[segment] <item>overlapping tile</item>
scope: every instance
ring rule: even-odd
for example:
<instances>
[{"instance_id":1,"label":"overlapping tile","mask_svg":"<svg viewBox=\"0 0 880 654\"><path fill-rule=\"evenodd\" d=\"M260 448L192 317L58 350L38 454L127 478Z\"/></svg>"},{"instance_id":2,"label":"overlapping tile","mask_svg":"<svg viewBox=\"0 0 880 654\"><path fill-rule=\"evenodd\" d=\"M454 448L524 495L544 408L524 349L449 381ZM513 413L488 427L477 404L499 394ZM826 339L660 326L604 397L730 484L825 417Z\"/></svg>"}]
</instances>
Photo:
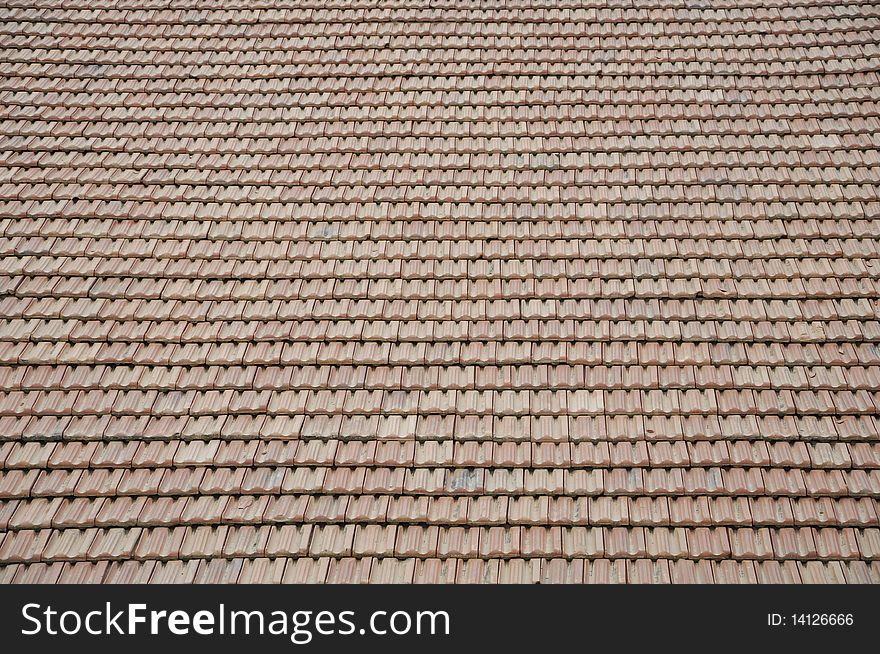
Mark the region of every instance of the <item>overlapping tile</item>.
<instances>
[{"instance_id":1,"label":"overlapping tile","mask_svg":"<svg viewBox=\"0 0 880 654\"><path fill-rule=\"evenodd\" d=\"M877 583L880 578L880 11L872 2L800 0L685 2L525 1L360 2L186 1L155 8L124 0L95 9L87 3L10 0L0 27L0 575L3 582L618 583Z\"/></svg>"}]
</instances>

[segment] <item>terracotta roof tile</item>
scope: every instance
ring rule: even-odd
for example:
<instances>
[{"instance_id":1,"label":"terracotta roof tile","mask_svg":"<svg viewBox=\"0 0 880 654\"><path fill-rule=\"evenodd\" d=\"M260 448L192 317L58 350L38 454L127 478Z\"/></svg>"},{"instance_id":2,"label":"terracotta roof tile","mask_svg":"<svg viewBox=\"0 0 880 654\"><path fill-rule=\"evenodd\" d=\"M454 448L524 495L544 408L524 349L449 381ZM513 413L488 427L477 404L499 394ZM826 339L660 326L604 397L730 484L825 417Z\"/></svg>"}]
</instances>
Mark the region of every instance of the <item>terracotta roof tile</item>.
<instances>
[{"instance_id":1,"label":"terracotta roof tile","mask_svg":"<svg viewBox=\"0 0 880 654\"><path fill-rule=\"evenodd\" d=\"M237 16L213 7L201 12L221 36L149 38L141 57L163 64L144 95L141 74L118 65L124 42L183 24L178 14L131 9L128 22L113 22L111 6L88 14L89 23L114 26L97 49L75 29L87 20L75 5L3 23L12 40L26 39L60 20L71 26L44 49L3 49L9 118L0 126L7 176L0 213L0 268L7 289L0 306L0 577L11 582L162 583L309 582L370 583L878 583L880 477L880 351L877 171L869 74L853 69L852 49L868 40L866 5L797 8L817 12L808 33L827 47L798 52L784 39L806 28L776 16L712 16L715 28L763 35L765 49L738 42L723 57L750 90L731 90L723 77L672 73L722 64L717 48L668 49L668 39L635 38L669 22L664 13L622 25L610 10L564 12L545 8L524 22L507 10L488 28L523 36L507 48L482 35L470 50L444 38L423 47L424 20L395 0L384 0L345 38L346 58L330 36L353 25L345 14L316 12L307 32L268 13ZM222 36L246 25L253 33L303 41L287 54L312 73L294 78L261 60L237 66L238 45ZM77 96L77 120L44 92L60 80L77 86L83 56L102 69ZM181 50L195 63L229 59L211 87L176 88L189 72L170 54ZM402 87L372 64L406 55L417 70ZM433 9L430 29L448 36L473 9ZM680 38L706 40L704 9L691 8L692 20L675 22ZM520 63L554 69L537 90ZM444 62L480 67L491 58L496 69L465 77ZM617 73L583 61L613 49ZM391 43L367 39L380 13ZM845 31L826 24L837 10L853 18ZM789 74L795 56L810 74ZM112 93L131 96L125 112Z\"/></svg>"}]
</instances>

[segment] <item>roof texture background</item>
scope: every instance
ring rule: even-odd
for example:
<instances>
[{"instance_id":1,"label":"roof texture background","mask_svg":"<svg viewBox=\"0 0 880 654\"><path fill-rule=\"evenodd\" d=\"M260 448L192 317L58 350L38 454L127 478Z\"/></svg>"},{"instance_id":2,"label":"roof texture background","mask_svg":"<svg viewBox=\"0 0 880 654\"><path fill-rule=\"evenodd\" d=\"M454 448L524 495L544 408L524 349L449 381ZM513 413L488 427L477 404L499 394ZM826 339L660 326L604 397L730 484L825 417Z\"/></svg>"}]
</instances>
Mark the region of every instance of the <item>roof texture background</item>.
<instances>
[{"instance_id":1,"label":"roof texture background","mask_svg":"<svg viewBox=\"0 0 880 654\"><path fill-rule=\"evenodd\" d=\"M3 1L0 40L0 579L4 582L563 582L880 582L880 196L880 7L876 2L808 0L326 1Z\"/></svg>"}]
</instances>

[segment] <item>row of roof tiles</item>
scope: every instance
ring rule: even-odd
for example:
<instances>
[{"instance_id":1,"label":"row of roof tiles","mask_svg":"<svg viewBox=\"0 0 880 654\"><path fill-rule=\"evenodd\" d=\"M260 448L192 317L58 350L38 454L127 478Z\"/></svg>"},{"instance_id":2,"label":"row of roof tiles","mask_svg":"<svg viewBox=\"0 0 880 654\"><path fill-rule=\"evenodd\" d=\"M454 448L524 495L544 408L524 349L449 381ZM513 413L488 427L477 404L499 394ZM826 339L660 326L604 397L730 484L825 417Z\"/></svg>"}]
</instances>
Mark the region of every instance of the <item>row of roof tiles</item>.
<instances>
[{"instance_id":1,"label":"row of roof tiles","mask_svg":"<svg viewBox=\"0 0 880 654\"><path fill-rule=\"evenodd\" d=\"M100 342L85 342L74 346L45 341L37 343L2 343L2 363L17 366L0 366L0 391L97 391L88 396L100 406L127 404L126 399L165 398L198 414L199 393L234 388L224 395L281 413L269 389L317 389L311 395L304 390L300 395L310 413L400 413L392 402L403 400L404 412L441 413L474 413L474 404L508 414L506 395L492 397L491 393L516 392L524 413L566 413L570 403L572 414L596 413L580 407L587 399L601 410L604 405L602 391L629 390L610 399L627 398L650 414L736 413L728 405L734 388L750 406L776 398L779 407L808 405L814 392L825 402L870 402L870 396L858 392L875 390L878 370L868 343L865 367L857 360L843 364L791 362L769 365L707 361L697 364L680 360L669 350L652 359L607 365L574 363L561 356L559 361L547 362L545 357L565 348L545 348L533 354L528 348L502 350L497 358L493 347L469 348L462 353L452 347L446 353L435 346L430 356L416 347L389 352L381 347L346 349L341 341L336 348L318 349L317 361L309 349L284 349L277 343L195 346L156 343L116 347ZM334 366L331 373L317 376L324 384L314 385L315 366ZM266 373L290 381L283 384L263 384ZM489 360L482 364L469 359L484 352ZM378 383L382 375L397 379L397 384ZM857 395L824 395L823 390ZM140 393L131 395L118 394L115 389Z\"/></svg>"},{"instance_id":2,"label":"row of roof tiles","mask_svg":"<svg viewBox=\"0 0 880 654\"><path fill-rule=\"evenodd\" d=\"M529 496L465 496L293 495L170 496L44 497L0 500L0 523L4 530L103 527L149 527L223 524L228 525L337 524L417 524L470 526L511 525L686 527L841 527L864 528L880 526L880 504L876 498L863 497L675 496L624 496L564 497L537 495Z\"/></svg>"},{"instance_id":3,"label":"row of roof tiles","mask_svg":"<svg viewBox=\"0 0 880 654\"><path fill-rule=\"evenodd\" d=\"M596 467L684 467L710 465L765 466L792 468L880 468L880 442L818 442L749 440L707 441L677 440L661 441L535 442L487 440L437 440L415 441L378 440L265 440L225 441L212 440L77 441L4 441L0 447L0 468L73 468L254 465L402 466L424 467L453 465L468 467L538 467Z\"/></svg>"},{"instance_id":4,"label":"row of roof tiles","mask_svg":"<svg viewBox=\"0 0 880 654\"><path fill-rule=\"evenodd\" d=\"M877 560L880 556L880 529L787 528L654 528L542 527L467 527L352 525L324 525L159 527L155 528L108 528L24 530L7 532L0 546L0 557L4 562L121 559L179 559L243 556L369 556L483 558L604 558L778 559Z\"/></svg>"},{"instance_id":5,"label":"row of roof tiles","mask_svg":"<svg viewBox=\"0 0 880 654\"><path fill-rule=\"evenodd\" d=\"M812 2L804 6L781 5L766 7L644 7L537 8L477 7L414 8L410 7L331 8L293 7L252 9L248 7L196 11L194 7L144 10L140 8L58 8L10 7L6 30L15 34L25 27L35 34L81 35L206 36L225 34L237 36L294 35L325 38L339 35L404 34L516 37L586 35L633 36L719 34L762 33L761 26L770 22L773 33L798 35L820 30L810 29L811 21L822 19L823 33L870 29L876 25L876 8L870 3L834 3ZM50 30L59 23L63 30Z\"/></svg>"},{"instance_id":6,"label":"row of roof tiles","mask_svg":"<svg viewBox=\"0 0 880 654\"><path fill-rule=\"evenodd\" d=\"M10 295L17 284L25 294L30 284L58 282L50 277L62 277L68 293L98 298L206 300L313 299L364 298L398 301L438 299L463 303L447 306L472 306L473 300L500 299L509 291L513 298L543 296L550 307L567 298L590 299L594 302L563 305L574 317L630 304L635 300L654 297L668 299L661 306L713 308L763 306L748 299L793 298L787 305L824 306L823 297L844 293L848 296L873 295L875 284L867 277L876 265L869 239L862 239L864 251L847 264L831 263L827 252L807 257L775 256L749 258L743 254L714 260L695 255L662 257L662 252L613 259L595 250L606 243L585 241L553 253L516 260L514 243L495 241L484 243L497 256L453 258L430 250L437 242L423 240L412 256L426 249L421 259L403 259L404 252L373 266L365 258L351 257L353 242L260 244L234 240L199 243L189 240L171 240L159 246L146 239L60 239L34 236L3 239L0 245L6 252L18 251L19 256L0 259ZM35 270L36 265L54 266L85 256L106 258L91 270ZM139 281L129 279L121 257L134 258L138 267L154 264L154 271ZM228 266L221 262L251 262L250 272L239 279L224 279ZM327 249L322 258L281 257L285 249L317 252ZM257 267L246 257L258 248L275 251ZM222 253L242 245L237 257L222 258ZM498 301L492 307L517 307L522 303ZM588 256L576 258L570 248L589 250ZM389 250L399 248L399 241L386 241ZM198 256L180 257L198 247ZM860 241L847 239L841 243L859 246ZM522 247L547 247L531 241ZM787 304L769 301L770 309ZM743 241L751 249L759 244L754 241ZM678 317L695 317L693 310ZM83 278L90 271L97 279ZM748 265L752 271L738 274ZM462 241L472 248L473 241Z\"/></svg>"},{"instance_id":7,"label":"row of roof tiles","mask_svg":"<svg viewBox=\"0 0 880 654\"><path fill-rule=\"evenodd\" d=\"M315 152L347 154L412 153L433 152L438 155L493 154L514 151L524 154L557 154L569 152L663 152L779 150L783 151L852 149L857 150L873 150L878 148L876 133L866 129L859 132L805 135L781 134L638 135L624 134L602 136L485 137L367 136L352 137L338 136L278 136L258 138L245 137L149 138L94 137L6 136L0 138L3 150L24 151L67 151L102 150L160 154L236 154L243 151L264 155ZM652 199L638 194L638 188L602 186L589 191L584 187L577 190L578 197L568 201L591 202L625 201L629 204L650 203ZM774 188L762 190L771 197L750 197L748 190L760 191L758 186L740 185L745 187L737 197L715 198L714 189L700 194L663 198L664 202L782 202ZM283 188L284 195L279 201L308 202L312 196L309 186ZM235 202L273 202L265 197L248 197L249 189L236 193ZM800 185L801 195L789 198L784 201L814 202L807 185ZM74 102L73 93L58 93L46 101ZM199 193L196 185L190 190L185 198L171 197L175 201L203 201L201 197L188 197ZM123 102L127 93L107 94L106 103ZM57 188L58 198L83 197L84 186L66 197ZM498 203L500 199L488 191L479 202ZM826 194L844 193L838 185L819 189ZM282 104L298 102L294 93L290 98L272 99L273 103ZM561 202L559 194L543 194L544 202ZM371 194L361 191L356 201L374 202ZM382 201L406 202L406 197L388 197ZM824 197L829 202L845 201L847 197ZM173 102L198 102L194 99L183 97ZM511 202L517 202L517 197L511 187L503 187L510 188ZM438 202L437 197L430 197L419 202ZM233 95L228 104L238 104L239 98ZM150 200L142 192L138 197L124 198ZM627 198L622 197L620 188L627 188ZM667 187L663 193L671 193L674 187ZM846 192L858 192L855 185ZM13 104L15 97L3 99ZM466 202L466 198L448 201Z\"/></svg>"},{"instance_id":8,"label":"row of roof tiles","mask_svg":"<svg viewBox=\"0 0 880 654\"><path fill-rule=\"evenodd\" d=\"M207 468L203 466L163 468L65 470L16 469L0 473L0 498L25 498L31 496L72 497L154 494L169 496L197 495L208 493L223 495L238 492L272 494L330 493L351 495L385 493L414 495L461 496L497 495L638 496L649 494L673 496L724 495L749 496L810 497L873 497L880 493L880 470L859 468L848 470L765 468L756 467L620 468L456 468L434 467L395 468L369 467L334 467L326 466Z\"/></svg>"},{"instance_id":9,"label":"row of roof tiles","mask_svg":"<svg viewBox=\"0 0 880 654\"><path fill-rule=\"evenodd\" d=\"M767 88L712 88L648 87L608 88L605 83L588 88L548 89L537 87L514 89L487 88L460 90L453 86L438 90L398 89L357 92L358 106L373 108L394 115L419 116L420 107L442 107L448 110L475 111L472 107L559 107L571 105L608 105L621 113L631 106L726 104L738 106L753 104L782 105L780 116L787 116L785 105L880 100L877 89L868 85L851 85L831 84L809 89L791 86L791 80L788 86L774 84ZM123 78L92 78L88 87L93 92L89 98L71 91L74 84L84 85L82 80L71 79L59 80L62 96L70 100L69 105L32 105L30 117L65 117L71 115L95 116L104 109L127 112L118 115L129 116L128 111L186 111L188 107L203 111L218 110L231 111L284 111L294 107L336 110L353 107L345 100L353 95L342 90L314 89L290 92L286 79L260 77L225 79L215 77L174 80L170 91L165 88L168 82L156 78L156 93L146 93L142 87L135 89ZM45 42L48 37L6 36L11 47L25 39L28 46L36 46ZM874 43L872 36L850 31L842 37L853 43ZM113 104L107 96L119 90L130 90L124 105ZM296 96L297 104L267 101L285 95ZM832 141L817 139L818 150L827 150ZM834 47L839 42L826 38L824 47ZM10 111L26 104L9 102ZM738 42L729 39L727 47L735 49ZM426 157L439 157L440 153L421 153ZM182 96L193 101L190 105L180 101ZM60 47L64 39L50 42ZM12 88L17 88L11 80L4 83ZM489 156L485 151L473 156ZM153 43L154 39L135 41ZM835 116L829 107L828 116Z\"/></svg>"},{"instance_id":10,"label":"row of roof tiles","mask_svg":"<svg viewBox=\"0 0 880 654\"><path fill-rule=\"evenodd\" d=\"M277 313L281 306L257 302L253 308L267 308L267 315L246 319L187 321L182 320L115 320L111 318L75 319L46 318L24 319L16 318L6 319L2 322L7 341L110 341L108 347L119 354L118 363L130 363L140 343L210 343L223 340L246 341L343 341L349 340L439 343L506 341L651 341L700 343L705 342L748 343L755 342L811 344L866 341L871 345L880 339L880 320L751 321L741 320L597 320L585 319L475 320L419 320L416 316L397 319L298 320L295 316L279 321Z\"/></svg>"},{"instance_id":11,"label":"row of roof tiles","mask_svg":"<svg viewBox=\"0 0 880 654\"><path fill-rule=\"evenodd\" d=\"M259 415L243 417L255 424L271 421L277 416L297 416L286 425L296 433L305 428L304 422L322 416L377 415L381 432L390 436L405 437L416 429L416 415L460 415L496 416L500 431L508 424L521 426L525 423L501 422L501 417L546 414L532 419L531 429L534 433L560 434L555 440L565 440L572 427L578 428L575 416L609 415L681 416L826 414L853 414L876 415L880 409L880 392L873 390L723 390L691 388L687 390L580 390L556 391L534 396L535 406L531 407L532 391L518 390L405 391L401 390L299 390L228 393L224 396L240 405L243 412ZM187 390L60 390L0 391L0 416L64 416L109 415L150 416L225 415L230 407L218 405L225 397L218 392ZM183 387L209 389L224 388L223 382L213 383L206 371L195 371L207 377L202 384ZM228 384L234 388L249 388L251 384ZM534 388L546 387L545 381L532 384Z\"/></svg>"},{"instance_id":12,"label":"row of roof tiles","mask_svg":"<svg viewBox=\"0 0 880 654\"><path fill-rule=\"evenodd\" d=\"M732 166L724 168L681 168L588 170L518 171L472 170L298 170L162 169L150 170L107 167L10 168L0 179L8 184L26 173L32 184L84 185L93 185L116 184L144 184L149 197L162 201L190 199L194 192L187 187L194 185L212 185L221 189L214 194L218 200L237 200L227 195L234 189L244 197L273 188L297 187L304 182L311 182L313 200L347 198L352 187L369 187L363 192L378 201L392 189L396 198L412 202L425 201L428 193L435 193L437 201L457 201L461 194L496 193L500 202L525 202L540 194L554 195L556 188L583 187L591 197L592 191L637 184L657 196L670 185L689 187L716 185L716 199L723 200L722 193L734 185L735 192L750 184L763 184L772 173L776 186L785 188L777 200L822 201L830 199L815 196L830 184L844 185L843 189L855 193L849 185L871 183L876 177L875 167L783 167ZM3 199L22 196L16 187L3 187ZM183 195L170 195L160 187L174 184ZM511 184L522 190L512 197L509 190ZM867 197L847 197L846 200L873 200ZM574 197L559 197L559 201L575 201ZM795 199L789 196L792 191L798 195ZM165 134L175 130L164 129Z\"/></svg>"},{"instance_id":13,"label":"row of roof tiles","mask_svg":"<svg viewBox=\"0 0 880 654\"><path fill-rule=\"evenodd\" d=\"M780 239L788 236L788 229L800 229L801 221L817 221L830 237L848 238L857 235L844 221L875 217L880 214L879 202L777 202L583 203L551 203L531 205L512 203L301 202L294 204L250 202L157 202L147 198L116 200L91 200L40 197L23 200L5 200L0 205L3 233L8 236L114 236L115 230L144 229L131 237L173 237L163 231L153 234L157 226L168 224L177 238L208 237L217 222L221 234L248 236L254 240L288 240L306 237L313 222L334 222L340 239L366 238L365 230L377 224L378 233L423 240L425 232L449 230L448 237L458 240L467 233L469 223L499 222L498 237L531 238L548 238L605 236L626 239L647 232L682 238L694 238L689 222L693 221L699 239L708 236L735 236L738 223L758 222L768 238ZM46 152L13 153L33 167ZM797 231L798 237L817 237L826 233ZM273 230L271 239L257 232L256 228ZM154 155L159 159L181 155Z\"/></svg>"},{"instance_id":14,"label":"row of roof tiles","mask_svg":"<svg viewBox=\"0 0 880 654\"><path fill-rule=\"evenodd\" d=\"M395 185L377 186L359 184L324 187L298 183L289 185L181 184L132 184L121 187L111 183L7 183L0 185L0 200L42 197L100 199L111 200L144 197L161 202L189 201L230 202L349 202L353 201L458 202L544 203L549 202L612 202L637 203L700 201L804 202L875 201L880 197L880 184L862 183L797 184L793 183L765 184L727 183L694 185L678 184L649 185L543 186L455 186L427 185L399 186Z\"/></svg>"},{"instance_id":15,"label":"row of roof tiles","mask_svg":"<svg viewBox=\"0 0 880 654\"><path fill-rule=\"evenodd\" d=\"M394 117L384 120L332 120L246 121L232 120L211 124L207 121L75 121L7 120L0 122L0 134L11 136L146 138L199 138L346 137L511 138L691 135L800 135L870 133L880 120L864 111L858 117L784 118L741 117L708 119L670 118L601 119L573 118L518 120L469 120L452 117L445 120L418 120ZM682 183L701 184L696 174L672 169L641 170L636 174L627 174L625 169L580 171L572 170L484 170L477 168L471 172L472 177L452 175L440 176L417 169L396 172L401 184L463 184L468 185L517 183L520 179L529 185L556 184L600 185L604 182L626 182L634 178L644 184ZM777 183L804 183L873 181L869 171L856 168L812 171L796 168L789 162L775 170ZM378 184L396 183L395 176L380 170L371 174L340 171L331 174L314 175L317 186L358 182L363 178ZM769 178L756 169L734 167L729 174L731 181L758 182ZM301 177L290 171L278 171L277 175L263 181L290 184L300 181ZM120 174L116 181L130 183L144 177L144 171L130 170ZM83 183L100 181L101 174L82 171L73 177ZM221 178L229 185L249 175L228 172ZM54 177L59 181L65 180L64 169L58 169ZM67 71L47 71L61 75ZM706 182L714 181L711 172Z\"/></svg>"},{"instance_id":16,"label":"row of roof tiles","mask_svg":"<svg viewBox=\"0 0 880 654\"><path fill-rule=\"evenodd\" d=\"M216 583L469 583L623 583L644 584L667 583L762 583L859 584L880 582L880 565L876 562L854 561L722 561L681 559L674 560L576 559L453 559L339 558L280 557L276 558L191 559L186 561L115 561L14 564L0 566L0 580L4 583L108 583L169 584Z\"/></svg>"},{"instance_id":17,"label":"row of roof tiles","mask_svg":"<svg viewBox=\"0 0 880 654\"><path fill-rule=\"evenodd\" d=\"M56 107L44 106L26 112L19 104L5 107L2 133L9 135L23 128L35 130L42 121L53 121L44 125L44 132L57 135L58 122L81 123L91 134L90 121L106 121L101 136L112 130L107 123L120 127L127 123L147 122L146 128L163 120L170 129L182 122L204 123L209 132L228 133L236 122L243 131L266 123L341 120L358 122L398 120L436 122L461 121L474 124L485 120L549 121L622 119L627 120L704 120L708 106L712 108L714 120L829 120L880 115L876 94L864 88L861 96L847 97L829 90L806 102L794 104L788 96L772 98L779 104L771 106L761 94L746 94L738 98L708 93L694 94L693 102L685 103L673 93L642 97L651 102L606 105L595 102L592 96L583 96L554 104L501 104L484 90L472 104L420 105L370 104L351 106L307 104L272 108L173 106L166 105L111 107L105 105ZM27 48L8 51L4 61L100 58L149 57L146 51L137 49L134 42L130 48L93 51L77 50L69 46L42 50ZM469 161L477 169L485 169L490 161L513 161L522 164L524 157L512 153L492 156L482 153L458 161ZM677 157L645 153L639 157L626 157L621 160L642 167L649 161L675 161ZM339 154L303 156L302 161L321 162L345 162L358 159ZM843 160L839 153L824 151L806 154L807 161L837 158ZM439 160L439 156L426 153L413 158L414 169L423 168L426 162ZM567 161L590 161L591 155L585 153L567 153ZM765 162L794 163L774 153L765 153ZM125 160L100 152L93 152L91 159ZM591 158L597 162L613 160L613 155L594 153ZM703 160L729 161L714 153L701 153ZM860 46L826 46L822 50L853 50ZM742 50L725 48L723 53L735 57ZM809 57L804 49L796 49L791 56ZM70 153L57 153L60 160L70 157ZM384 158L393 162L395 156L389 152ZM239 135L256 135L247 130ZM183 50L181 57L193 56ZM208 125L217 120L221 125ZM5 87L15 88L7 81Z\"/></svg>"},{"instance_id":18,"label":"row of roof tiles","mask_svg":"<svg viewBox=\"0 0 880 654\"><path fill-rule=\"evenodd\" d=\"M33 69L33 60L78 71L80 65L127 65L132 59L126 54L134 52L145 65L195 65L228 64L234 68L257 63L267 67L291 65L323 66L335 73L366 63L374 64L373 74L380 74L392 66L433 64L441 71L445 65L465 62L473 65L475 75L493 64L500 74L507 74L519 66L543 65L547 71L582 70L587 64L603 65L602 70L619 70L625 66L651 66L653 70L674 70L676 65L689 64L699 70L724 71L725 65L763 67L767 71L777 71L794 60L805 64L798 72L841 72L878 51L872 43L847 42L830 47L781 45L772 53L743 44L738 47L722 48L717 37L692 37L694 49L668 40L643 47L629 47L624 39L605 38L601 48L597 38L554 38L541 45L487 38L456 41L447 38L442 45L419 37L397 35L387 47L378 47L368 39L314 39L277 37L246 39L158 39L148 42L132 38L112 49L91 49L94 38L71 38L55 49L46 46L60 44L59 39L43 39L7 56L4 63L18 73ZM246 50L244 46L259 43L273 51ZM433 60L439 53L443 61Z\"/></svg>"},{"instance_id":19,"label":"row of roof tiles","mask_svg":"<svg viewBox=\"0 0 880 654\"><path fill-rule=\"evenodd\" d=\"M38 366L70 366L61 372L53 372L58 389L78 386L74 379L100 379L110 365L131 366L303 365L477 366L474 371L490 366L536 365L557 366L584 366L584 373L597 380L610 371L625 372L621 367L646 366L729 366L739 384L763 387L800 387L804 373L810 385L835 387L842 375L853 388L862 387L858 375L873 375L872 367L880 363L880 348L872 342L769 342L549 341L486 341L441 343L419 342L282 341L225 339L221 342L164 342L153 335L142 343L125 345L120 356L118 347L110 341L73 338L69 341L43 340L0 340L0 364L19 364L21 368L3 368L0 386L6 390L41 386L36 381L49 371ZM142 388L153 388L148 377L136 376ZM778 377L787 374L779 367L788 367L790 378ZM146 369L126 371L133 376ZM663 383L676 387L666 376Z\"/></svg>"},{"instance_id":20,"label":"row of roof tiles","mask_svg":"<svg viewBox=\"0 0 880 654\"><path fill-rule=\"evenodd\" d=\"M32 416L9 416L0 418L7 439L23 438L45 440L128 440L146 438L165 440L181 436L187 440L213 438L228 440L266 438L288 440L296 438L326 440L330 439L357 440L377 438L400 441L457 439L472 440L559 442L650 440L738 440L742 439L834 441L877 441L880 425L876 415L790 415L666 416L620 415L577 416L569 419L566 433L563 421L544 421L549 429L532 433L530 418L465 415L388 416L383 421L380 416L349 415L291 416L266 417L259 415L230 416L224 413L201 416L153 416L147 413L142 415Z\"/></svg>"},{"instance_id":21,"label":"row of roof tiles","mask_svg":"<svg viewBox=\"0 0 880 654\"><path fill-rule=\"evenodd\" d=\"M2 300L5 319L99 319L124 321L279 320L299 321L317 319L390 321L405 319L422 322L448 320L494 321L629 320L661 321L668 318L683 322L718 320L793 322L820 320L872 320L880 317L880 280L835 280L834 287L824 281L738 281L733 284L704 280L674 282L670 280L620 280L597 281L544 280L539 289L532 284L500 280L448 281L445 285L435 280L348 280L328 279L289 285L287 294L300 296L295 300L247 298L248 291L259 293L257 282L249 289L239 282L204 281L204 291L198 291L198 284L176 285L187 290L196 290L195 299L184 297L169 299L128 297L118 291L114 297L50 297L38 294L37 281L29 288L21 283L18 291L32 294L24 297L7 296ZM694 300L684 299L677 307L668 301L663 312L659 298L686 298L705 289L707 298ZM803 299L805 285L845 296L834 299L810 294ZM75 289L78 278L66 278L57 285ZM471 288L475 290L472 300L453 300ZM224 297L241 288L245 298ZM114 278L102 284L106 288L123 280ZM161 282L151 293L162 292ZM211 298L211 290L216 290L219 296ZM728 299L741 288L735 299ZM504 294L511 289L513 297Z\"/></svg>"}]
</instances>

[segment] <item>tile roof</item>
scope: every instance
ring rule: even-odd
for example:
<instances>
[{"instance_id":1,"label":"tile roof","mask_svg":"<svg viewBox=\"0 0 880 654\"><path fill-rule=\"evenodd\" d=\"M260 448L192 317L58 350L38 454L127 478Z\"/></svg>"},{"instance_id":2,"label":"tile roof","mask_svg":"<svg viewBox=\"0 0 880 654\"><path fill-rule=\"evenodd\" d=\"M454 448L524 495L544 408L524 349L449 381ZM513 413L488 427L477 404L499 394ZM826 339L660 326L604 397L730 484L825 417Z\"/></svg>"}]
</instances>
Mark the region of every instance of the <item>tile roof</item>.
<instances>
[{"instance_id":1,"label":"tile roof","mask_svg":"<svg viewBox=\"0 0 880 654\"><path fill-rule=\"evenodd\" d=\"M105 0L4 0L0 44L0 582L880 582L880 5L867 0L298 0Z\"/></svg>"}]
</instances>

